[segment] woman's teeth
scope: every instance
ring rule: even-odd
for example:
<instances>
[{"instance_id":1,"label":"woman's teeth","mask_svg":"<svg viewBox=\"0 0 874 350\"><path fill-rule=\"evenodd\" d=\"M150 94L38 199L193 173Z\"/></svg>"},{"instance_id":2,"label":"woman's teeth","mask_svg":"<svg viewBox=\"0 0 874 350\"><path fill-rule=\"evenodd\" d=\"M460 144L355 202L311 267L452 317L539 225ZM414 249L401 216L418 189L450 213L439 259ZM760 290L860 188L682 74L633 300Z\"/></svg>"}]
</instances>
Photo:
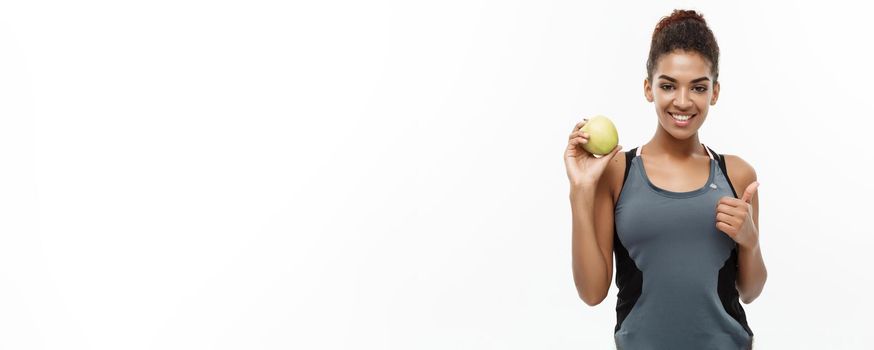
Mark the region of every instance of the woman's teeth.
<instances>
[{"instance_id":1,"label":"woman's teeth","mask_svg":"<svg viewBox=\"0 0 874 350\"><path fill-rule=\"evenodd\" d=\"M668 113L674 118L674 119L682 121L685 121L689 119L695 115L676 115Z\"/></svg>"}]
</instances>

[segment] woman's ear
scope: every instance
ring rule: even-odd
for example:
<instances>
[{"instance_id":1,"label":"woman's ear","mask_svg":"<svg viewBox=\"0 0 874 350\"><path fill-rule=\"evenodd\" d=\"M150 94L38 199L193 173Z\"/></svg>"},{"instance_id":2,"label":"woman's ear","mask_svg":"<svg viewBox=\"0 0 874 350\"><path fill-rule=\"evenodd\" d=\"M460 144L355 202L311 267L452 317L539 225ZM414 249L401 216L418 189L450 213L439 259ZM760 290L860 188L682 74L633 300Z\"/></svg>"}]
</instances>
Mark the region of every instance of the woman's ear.
<instances>
[{"instance_id":1,"label":"woman's ear","mask_svg":"<svg viewBox=\"0 0 874 350\"><path fill-rule=\"evenodd\" d=\"M644 83L645 97L648 102L653 102L654 100L653 94L651 88L651 83L650 83L648 78L645 78Z\"/></svg>"},{"instance_id":2,"label":"woman's ear","mask_svg":"<svg viewBox=\"0 0 874 350\"><path fill-rule=\"evenodd\" d=\"M719 94L720 88L720 84L718 81L714 83L713 89L713 93L711 98L710 105L715 105L717 101Z\"/></svg>"}]
</instances>

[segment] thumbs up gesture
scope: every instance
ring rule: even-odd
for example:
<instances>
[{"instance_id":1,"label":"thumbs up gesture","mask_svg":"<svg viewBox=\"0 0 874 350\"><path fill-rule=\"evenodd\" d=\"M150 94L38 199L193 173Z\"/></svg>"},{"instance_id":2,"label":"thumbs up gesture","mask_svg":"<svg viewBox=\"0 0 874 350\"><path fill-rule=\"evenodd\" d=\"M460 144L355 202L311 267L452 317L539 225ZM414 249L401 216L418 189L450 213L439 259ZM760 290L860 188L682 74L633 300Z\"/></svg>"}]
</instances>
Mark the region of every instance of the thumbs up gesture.
<instances>
[{"instance_id":1,"label":"thumbs up gesture","mask_svg":"<svg viewBox=\"0 0 874 350\"><path fill-rule=\"evenodd\" d=\"M717 204L716 211L716 227L727 235L744 248L752 248L758 246L758 234L757 227L753 221L753 213L752 198L756 194L759 183L755 181L746 188L741 199L725 196L721 198Z\"/></svg>"}]
</instances>

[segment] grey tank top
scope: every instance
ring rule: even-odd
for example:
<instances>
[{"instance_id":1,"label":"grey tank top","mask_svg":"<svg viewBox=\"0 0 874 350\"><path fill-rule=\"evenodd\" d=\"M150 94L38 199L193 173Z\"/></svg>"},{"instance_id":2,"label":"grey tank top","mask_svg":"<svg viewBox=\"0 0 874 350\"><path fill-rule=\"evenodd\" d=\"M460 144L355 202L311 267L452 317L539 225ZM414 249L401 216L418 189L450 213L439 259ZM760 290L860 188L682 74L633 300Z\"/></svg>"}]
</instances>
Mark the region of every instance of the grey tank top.
<instances>
[{"instance_id":1,"label":"grey tank top","mask_svg":"<svg viewBox=\"0 0 874 350\"><path fill-rule=\"evenodd\" d=\"M716 207L721 196L737 197L728 177L723 156L701 144L710 156L708 181L701 187L690 192L673 192L655 186L648 178L638 147L626 152L626 175L614 213L614 250L616 261L617 309L617 321L614 336L618 350L675 349L752 349L753 334L749 327L735 287L737 276L737 244L715 226Z\"/></svg>"}]
</instances>

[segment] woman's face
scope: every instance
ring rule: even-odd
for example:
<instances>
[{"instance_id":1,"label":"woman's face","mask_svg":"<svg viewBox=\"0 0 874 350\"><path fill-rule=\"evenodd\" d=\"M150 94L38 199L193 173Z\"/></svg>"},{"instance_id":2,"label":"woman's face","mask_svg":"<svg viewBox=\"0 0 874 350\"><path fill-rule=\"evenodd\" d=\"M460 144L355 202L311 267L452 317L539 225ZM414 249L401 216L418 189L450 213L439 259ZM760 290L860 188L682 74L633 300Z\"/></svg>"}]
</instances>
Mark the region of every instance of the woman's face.
<instances>
[{"instance_id":1,"label":"woman's face","mask_svg":"<svg viewBox=\"0 0 874 350\"><path fill-rule=\"evenodd\" d=\"M709 106L716 103L719 92L719 83L713 84L709 61L699 54L694 52L675 51L659 58L656 65L651 82L645 79L644 85L646 99L650 102L654 102L659 122L662 128L677 139L686 139L694 135L701 126L706 118ZM682 122L683 116L692 116L687 120Z\"/></svg>"}]
</instances>

